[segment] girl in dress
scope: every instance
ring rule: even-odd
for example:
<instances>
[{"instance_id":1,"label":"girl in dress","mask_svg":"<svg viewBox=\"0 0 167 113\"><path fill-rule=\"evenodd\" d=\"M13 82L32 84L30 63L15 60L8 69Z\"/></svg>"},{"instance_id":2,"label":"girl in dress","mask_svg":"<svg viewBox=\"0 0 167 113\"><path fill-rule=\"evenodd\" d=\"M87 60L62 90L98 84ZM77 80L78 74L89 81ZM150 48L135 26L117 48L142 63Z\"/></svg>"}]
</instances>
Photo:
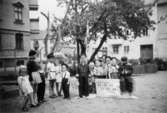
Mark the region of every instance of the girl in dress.
<instances>
[{"instance_id":1,"label":"girl in dress","mask_svg":"<svg viewBox=\"0 0 167 113\"><path fill-rule=\"evenodd\" d=\"M91 94L95 94L96 92L95 78L95 69L94 71L95 66L94 62L90 62L89 65L89 72L90 70L89 79L89 91Z\"/></svg>"},{"instance_id":2,"label":"girl in dress","mask_svg":"<svg viewBox=\"0 0 167 113\"><path fill-rule=\"evenodd\" d=\"M31 85L30 86L29 75L28 76L27 71L26 66L22 66L24 65L20 66L19 73L19 77L17 79L19 87L20 95L23 95L24 97L23 105L22 110L24 111L28 111L28 105L29 101L31 102L31 106L34 107L36 107L36 105L33 98L33 89Z\"/></svg>"},{"instance_id":3,"label":"girl in dress","mask_svg":"<svg viewBox=\"0 0 167 113\"><path fill-rule=\"evenodd\" d=\"M119 67L115 58L113 58L111 62L111 64L110 75L112 79L118 79L118 69Z\"/></svg>"},{"instance_id":4,"label":"girl in dress","mask_svg":"<svg viewBox=\"0 0 167 113\"><path fill-rule=\"evenodd\" d=\"M55 67L56 81L56 88L58 96L61 96L61 88L62 90L61 86L62 78L61 69L61 65L59 60L55 60Z\"/></svg>"}]
</instances>

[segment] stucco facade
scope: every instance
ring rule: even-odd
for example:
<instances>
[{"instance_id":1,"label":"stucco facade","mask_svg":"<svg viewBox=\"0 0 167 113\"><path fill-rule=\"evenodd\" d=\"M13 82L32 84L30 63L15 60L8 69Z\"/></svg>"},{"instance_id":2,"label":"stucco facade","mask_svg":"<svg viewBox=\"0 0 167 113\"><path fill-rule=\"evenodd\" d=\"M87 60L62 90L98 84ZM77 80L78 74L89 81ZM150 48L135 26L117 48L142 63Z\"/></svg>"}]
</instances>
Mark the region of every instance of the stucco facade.
<instances>
[{"instance_id":1,"label":"stucco facade","mask_svg":"<svg viewBox=\"0 0 167 113\"><path fill-rule=\"evenodd\" d=\"M2 70L5 68L10 68L14 67L18 64L20 63L25 64L28 57L28 53L30 49L30 45L31 37L33 36L34 32L32 32L32 27L31 23L30 12L33 8L38 11L38 7L37 0L1 0L0 5L0 14L1 12L0 21L0 69ZM35 24L35 30L38 31L39 27L38 25L38 21L35 21L37 24Z\"/></svg>"}]
</instances>

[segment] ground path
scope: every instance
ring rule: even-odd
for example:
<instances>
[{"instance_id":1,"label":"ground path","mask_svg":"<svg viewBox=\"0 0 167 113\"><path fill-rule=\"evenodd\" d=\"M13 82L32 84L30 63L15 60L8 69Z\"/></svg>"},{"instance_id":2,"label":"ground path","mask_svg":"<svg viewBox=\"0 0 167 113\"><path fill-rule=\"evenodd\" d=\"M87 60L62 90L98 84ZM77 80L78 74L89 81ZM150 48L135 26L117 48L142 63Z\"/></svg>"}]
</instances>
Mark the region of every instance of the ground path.
<instances>
[{"instance_id":1,"label":"ground path","mask_svg":"<svg viewBox=\"0 0 167 113\"><path fill-rule=\"evenodd\" d=\"M39 107L38 108L34 108L29 111L29 113L167 113L167 72L158 72L154 74L149 74L135 77L136 84L135 95L139 97L137 100L108 98L104 98L96 97L98 98L88 100L84 99L79 99L63 100L62 98L58 98L50 100L45 103ZM1 113L20 113L20 104L21 102L19 97L15 98L1 101L0 112Z\"/></svg>"}]
</instances>

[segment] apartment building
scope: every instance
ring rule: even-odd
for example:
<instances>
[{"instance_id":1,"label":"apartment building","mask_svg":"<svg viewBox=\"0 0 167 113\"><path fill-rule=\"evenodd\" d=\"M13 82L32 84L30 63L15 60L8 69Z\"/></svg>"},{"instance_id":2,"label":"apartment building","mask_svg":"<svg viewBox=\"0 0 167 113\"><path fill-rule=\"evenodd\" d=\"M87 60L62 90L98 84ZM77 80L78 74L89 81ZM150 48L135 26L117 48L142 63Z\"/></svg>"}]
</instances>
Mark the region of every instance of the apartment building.
<instances>
[{"instance_id":1,"label":"apartment building","mask_svg":"<svg viewBox=\"0 0 167 113\"><path fill-rule=\"evenodd\" d=\"M31 17L32 13L34 13L38 12L38 4L37 0L0 0L0 70L3 71L8 71L8 69L11 71L15 70L17 68L13 68L20 64L25 64L27 60L28 56L28 53L30 49L30 41L33 36L38 35L39 31L39 21L38 17Z\"/></svg>"}]
</instances>

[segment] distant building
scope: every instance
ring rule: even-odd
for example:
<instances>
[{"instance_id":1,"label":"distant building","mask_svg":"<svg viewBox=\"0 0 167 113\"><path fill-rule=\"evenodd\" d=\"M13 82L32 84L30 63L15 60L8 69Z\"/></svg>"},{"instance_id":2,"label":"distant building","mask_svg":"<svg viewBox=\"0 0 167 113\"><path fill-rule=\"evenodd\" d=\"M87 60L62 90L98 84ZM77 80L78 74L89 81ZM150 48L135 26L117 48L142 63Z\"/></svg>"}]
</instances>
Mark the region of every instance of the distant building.
<instances>
[{"instance_id":1,"label":"distant building","mask_svg":"<svg viewBox=\"0 0 167 113\"><path fill-rule=\"evenodd\" d=\"M38 4L37 0L0 0L0 67L1 71L6 71L6 69L10 69L12 72L15 66L23 63L24 65L28 57L28 53L30 49L30 43L31 37L38 34L39 30L39 24L38 26L39 21L38 17L36 18L31 18L32 13L38 12Z\"/></svg>"},{"instance_id":2,"label":"distant building","mask_svg":"<svg viewBox=\"0 0 167 113\"><path fill-rule=\"evenodd\" d=\"M101 50L104 50L105 47L107 47L107 55L114 57L121 58L122 56L126 56L131 59L146 58L167 58L167 51L166 53L167 47L167 0L159 0L152 8L152 15L153 16L149 17L157 23L154 27L155 27L154 31L153 29L143 29L142 34L142 36L137 38L137 39L130 38L129 40L125 40L117 38L109 39L105 42ZM146 2L146 8L155 0L145 0ZM131 33L128 31L126 31L127 36L131 37ZM98 41L95 43L93 48L97 47L97 46L99 42ZM92 53L92 51L88 52L91 53ZM102 55L100 54L99 54L100 56Z\"/></svg>"}]
</instances>

